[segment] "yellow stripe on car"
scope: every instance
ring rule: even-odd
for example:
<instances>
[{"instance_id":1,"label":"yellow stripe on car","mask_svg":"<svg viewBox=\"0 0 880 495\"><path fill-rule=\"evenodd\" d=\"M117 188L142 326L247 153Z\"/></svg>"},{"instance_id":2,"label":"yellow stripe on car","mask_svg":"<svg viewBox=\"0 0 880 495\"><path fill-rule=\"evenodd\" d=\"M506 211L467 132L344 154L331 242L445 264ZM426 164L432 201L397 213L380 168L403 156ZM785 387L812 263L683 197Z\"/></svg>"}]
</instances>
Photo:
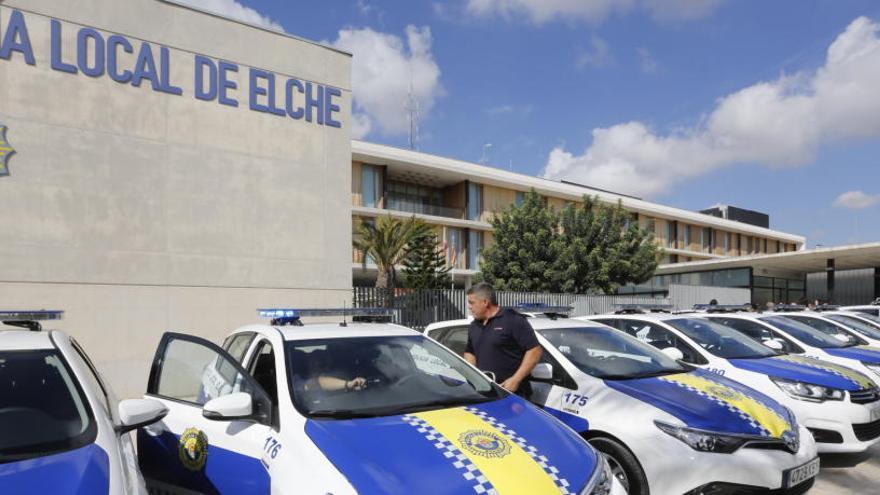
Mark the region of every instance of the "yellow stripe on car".
<instances>
[{"instance_id":1,"label":"yellow stripe on car","mask_svg":"<svg viewBox=\"0 0 880 495\"><path fill-rule=\"evenodd\" d=\"M411 415L422 420L442 435L464 454L483 474L500 495L524 495L560 493L560 489L541 466L511 438L478 416L460 408L415 413Z\"/></svg>"},{"instance_id":2,"label":"yellow stripe on car","mask_svg":"<svg viewBox=\"0 0 880 495\"><path fill-rule=\"evenodd\" d=\"M774 357L774 358L825 370L843 377L859 385L862 389L866 389L874 387L873 382L865 375L847 367L809 357L789 355L783 355Z\"/></svg>"},{"instance_id":3,"label":"yellow stripe on car","mask_svg":"<svg viewBox=\"0 0 880 495\"><path fill-rule=\"evenodd\" d=\"M749 417L762 427L774 438L781 438L784 433L791 430L791 425L777 413L760 402L724 385L690 373L683 373L662 377L661 380L675 382L700 393L726 405Z\"/></svg>"}]
</instances>

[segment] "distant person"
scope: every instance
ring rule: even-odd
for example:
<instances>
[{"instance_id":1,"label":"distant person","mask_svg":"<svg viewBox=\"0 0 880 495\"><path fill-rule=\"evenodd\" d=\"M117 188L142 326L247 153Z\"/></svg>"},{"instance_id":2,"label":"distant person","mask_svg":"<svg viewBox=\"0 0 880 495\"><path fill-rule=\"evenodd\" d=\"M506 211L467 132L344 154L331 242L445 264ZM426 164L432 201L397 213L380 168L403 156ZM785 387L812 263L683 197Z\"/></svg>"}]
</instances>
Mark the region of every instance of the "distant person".
<instances>
[{"instance_id":1,"label":"distant person","mask_svg":"<svg viewBox=\"0 0 880 495\"><path fill-rule=\"evenodd\" d=\"M497 382L506 390L526 398L531 395L531 387L528 379L532 370L541 358L542 350L535 333L526 317L511 309L499 307L493 287L485 283L477 283L467 291L468 307L474 318L470 325L464 358L469 362L484 371L493 373Z\"/></svg>"},{"instance_id":2,"label":"distant person","mask_svg":"<svg viewBox=\"0 0 880 495\"><path fill-rule=\"evenodd\" d=\"M759 312L759 308L757 304L753 303L749 303L747 306L747 311L750 312L756 313Z\"/></svg>"},{"instance_id":3,"label":"distant person","mask_svg":"<svg viewBox=\"0 0 880 495\"><path fill-rule=\"evenodd\" d=\"M768 301L765 306L765 310L768 312L772 312L775 310L776 306L773 301Z\"/></svg>"}]
</instances>

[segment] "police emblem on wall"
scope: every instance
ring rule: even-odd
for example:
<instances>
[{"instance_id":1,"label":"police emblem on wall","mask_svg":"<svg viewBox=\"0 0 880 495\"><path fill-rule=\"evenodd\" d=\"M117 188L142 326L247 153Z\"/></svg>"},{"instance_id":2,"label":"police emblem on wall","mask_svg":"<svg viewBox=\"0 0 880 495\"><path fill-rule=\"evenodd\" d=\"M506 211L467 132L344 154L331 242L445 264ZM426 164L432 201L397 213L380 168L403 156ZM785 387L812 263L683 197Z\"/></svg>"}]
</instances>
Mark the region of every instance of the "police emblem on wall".
<instances>
[{"instance_id":1,"label":"police emblem on wall","mask_svg":"<svg viewBox=\"0 0 880 495\"><path fill-rule=\"evenodd\" d=\"M6 138L7 126L3 125L0 125L0 176L5 176L9 175L8 160L15 152L15 151L8 142Z\"/></svg>"},{"instance_id":2,"label":"police emblem on wall","mask_svg":"<svg viewBox=\"0 0 880 495\"><path fill-rule=\"evenodd\" d=\"M487 431L479 430L473 430L462 433L458 439L464 449L471 453L484 457L491 458L501 458L506 456L511 453L511 447L508 440L496 434Z\"/></svg>"},{"instance_id":3,"label":"police emblem on wall","mask_svg":"<svg viewBox=\"0 0 880 495\"><path fill-rule=\"evenodd\" d=\"M208 439L204 432L195 428L187 428L180 437L178 449L179 453L179 459L186 468L193 471L197 471L202 469L206 463L208 451Z\"/></svg>"}]
</instances>

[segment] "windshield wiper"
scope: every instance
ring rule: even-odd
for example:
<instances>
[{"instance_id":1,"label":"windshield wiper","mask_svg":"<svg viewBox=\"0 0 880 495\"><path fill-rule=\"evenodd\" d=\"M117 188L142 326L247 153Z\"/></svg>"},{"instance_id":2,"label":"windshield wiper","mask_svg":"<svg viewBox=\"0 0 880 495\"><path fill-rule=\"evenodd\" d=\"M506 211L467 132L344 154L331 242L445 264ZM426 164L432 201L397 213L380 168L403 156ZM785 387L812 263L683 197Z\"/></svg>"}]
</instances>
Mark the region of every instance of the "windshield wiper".
<instances>
[{"instance_id":1,"label":"windshield wiper","mask_svg":"<svg viewBox=\"0 0 880 495\"><path fill-rule=\"evenodd\" d=\"M308 413L308 416L318 418L348 419L361 418L370 418L383 415L373 411L361 411L349 410L322 410L312 411Z\"/></svg>"},{"instance_id":2,"label":"windshield wiper","mask_svg":"<svg viewBox=\"0 0 880 495\"><path fill-rule=\"evenodd\" d=\"M394 414L404 414L429 410L446 407L450 407L461 406L486 402L492 400L492 398L484 397L456 398L448 398L422 402L403 406L396 408Z\"/></svg>"},{"instance_id":3,"label":"windshield wiper","mask_svg":"<svg viewBox=\"0 0 880 495\"><path fill-rule=\"evenodd\" d=\"M610 375L604 375L600 377L601 379L616 380L623 380L647 378L675 374L684 373L691 370L683 368L681 369L666 369L642 373Z\"/></svg>"}]
</instances>

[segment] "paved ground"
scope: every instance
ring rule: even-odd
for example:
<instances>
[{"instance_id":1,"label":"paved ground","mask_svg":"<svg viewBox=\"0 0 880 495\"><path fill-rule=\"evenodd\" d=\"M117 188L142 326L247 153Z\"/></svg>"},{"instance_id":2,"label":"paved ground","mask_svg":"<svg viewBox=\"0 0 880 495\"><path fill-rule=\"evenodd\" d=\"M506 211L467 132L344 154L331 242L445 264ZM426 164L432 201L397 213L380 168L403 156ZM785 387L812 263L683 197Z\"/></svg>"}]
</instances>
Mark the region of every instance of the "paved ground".
<instances>
[{"instance_id":1,"label":"paved ground","mask_svg":"<svg viewBox=\"0 0 880 495\"><path fill-rule=\"evenodd\" d=\"M875 494L880 493L880 443L865 453L856 455L822 455L821 460L821 470L814 488L808 493L812 495Z\"/></svg>"}]
</instances>

